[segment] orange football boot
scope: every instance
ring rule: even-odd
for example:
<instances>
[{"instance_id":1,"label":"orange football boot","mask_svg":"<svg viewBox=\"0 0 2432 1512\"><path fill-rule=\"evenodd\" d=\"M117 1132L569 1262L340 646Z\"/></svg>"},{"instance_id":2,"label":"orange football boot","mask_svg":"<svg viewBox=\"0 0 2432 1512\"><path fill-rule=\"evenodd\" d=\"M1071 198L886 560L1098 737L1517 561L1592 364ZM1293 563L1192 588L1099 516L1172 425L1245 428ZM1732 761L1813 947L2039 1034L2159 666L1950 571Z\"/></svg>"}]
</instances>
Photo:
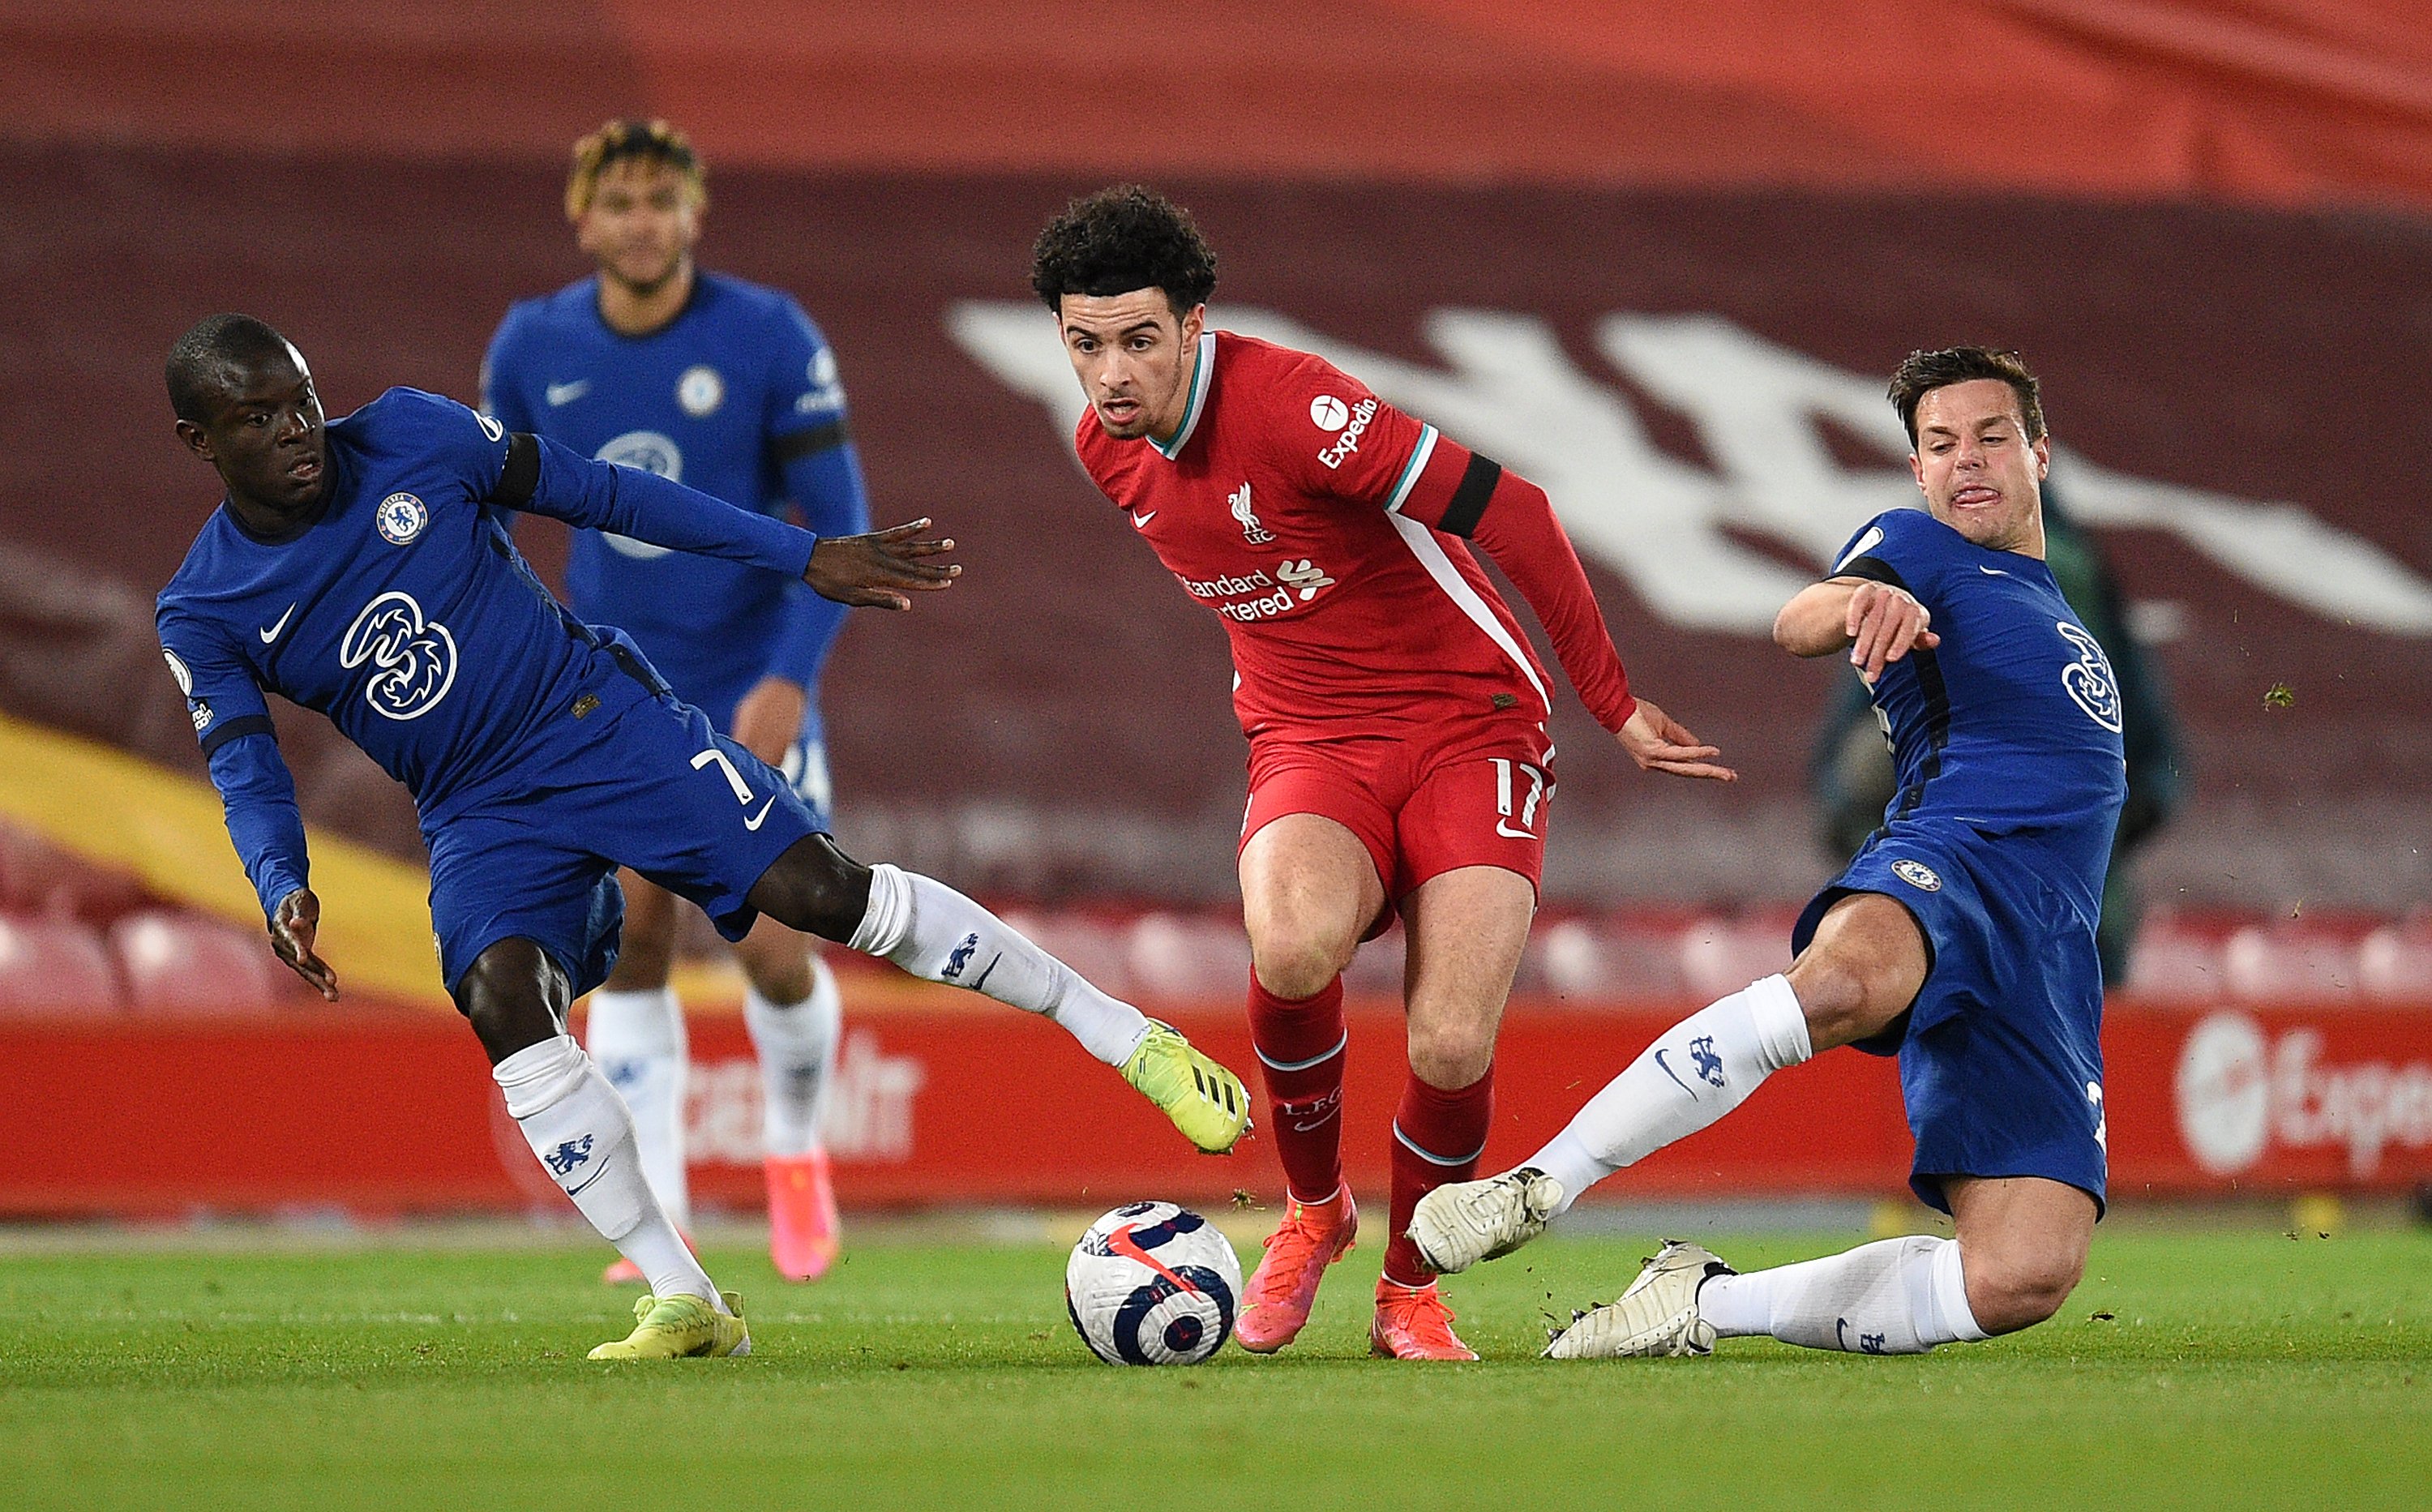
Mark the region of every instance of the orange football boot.
<instances>
[{"instance_id":1,"label":"orange football boot","mask_svg":"<svg viewBox=\"0 0 2432 1512\"><path fill-rule=\"evenodd\" d=\"M1264 1241L1264 1255L1244 1287L1244 1303L1236 1320L1233 1336L1243 1349L1256 1353L1272 1353L1292 1341L1307 1324L1324 1269L1354 1246L1359 1222L1356 1205L1346 1185L1328 1202L1311 1205L1290 1199L1282 1225Z\"/></svg>"},{"instance_id":2,"label":"orange football boot","mask_svg":"<svg viewBox=\"0 0 2432 1512\"><path fill-rule=\"evenodd\" d=\"M1479 1357L1457 1337L1451 1327L1455 1317L1435 1284L1409 1288L1380 1277L1376 1293L1376 1312L1371 1334L1372 1354L1406 1360L1474 1361Z\"/></svg>"},{"instance_id":3,"label":"orange football boot","mask_svg":"<svg viewBox=\"0 0 2432 1512\"><path fill-rule=\"evenodd\" d=\"M805 1155L792 1158L768 1157L764 1164L770 1229L770 1254L776 1269L789 1281L805 1283L819 1279L830 1268L840 1249L839 1220L832 1186L829 1158L825 1149L816 1149Z\"/></svg>"}]
</instances>

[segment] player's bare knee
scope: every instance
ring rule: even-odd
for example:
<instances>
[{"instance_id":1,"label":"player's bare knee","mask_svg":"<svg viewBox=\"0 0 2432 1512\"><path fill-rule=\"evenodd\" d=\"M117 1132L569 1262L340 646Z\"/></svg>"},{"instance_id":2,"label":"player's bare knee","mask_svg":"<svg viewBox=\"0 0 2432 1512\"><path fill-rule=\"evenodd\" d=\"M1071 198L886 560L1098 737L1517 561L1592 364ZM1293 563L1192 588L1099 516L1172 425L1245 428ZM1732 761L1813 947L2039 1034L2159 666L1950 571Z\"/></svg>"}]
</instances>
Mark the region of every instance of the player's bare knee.
<instances>
[{"instance_id":1,"label":"player's bare knee","mask_svg":"<svg viewBox=\"0 0 2432 1512\"><path fill-rule=\"evenodd\" d=\"M1442 1090L1450 1091L1473 1085L1491 1067L1494 1051L1493 1030L1465 1026L1442 1025L1423 1026L1413 1022L1409 1034L1409 1062L1411 1072L1424 1081Z\"/></svg>"},{"instance_id":2,"label":"player's bare knee","mask_svg":"<svg viewBox=\"0 0 2432 1512\"><path fill-rule=\"evenodd\" d=\"M1287 929L1253 936L1253 968L1260 986L1275 996L1292 1001L1309 998L1325 990L1347 962L1347 953L1336 943L1314 931Z\"/></svg>"},{"instance_id":3,"label":"player's bare knee","mask_svg":"<svg viewBox=\"0 0 2432 1512\"><path fill-rule=\"evenodd\" d=\"M1898 1012L1882 1013L1873 974L1844 953L1812 947L1794 963L1786 977L1807 1020L1812 1045L1818 1050L1850 1043L1873 1033Z\"/></svg>"},{"instance_id":4,"label":"player's bare knee","mask_svg":"<svg viewBox=\"0 0 2432 1512\"><path fill-rule=\"evenodd\" d=\"M2027 1252L1981 1256L1962 1253L1969 1306L1980 1327L1996 1335L2023 1330L2051 1318L2064 1306L2083 1275L2084 1255L2062 1248L2042 1248Z\"/></svg>"},{"instance_id":5,"label":"player's bare knee","mask_svg":"<svg viewBox=\"0 0 2432 1512\"><path fill-rule=\"evenodd\" d=\"M545 951L527 940L505 940L486 949L459 979L453 994L458 1010L464 1014L493 1062L561 1034L572 992L564 973Z\"/></svg>"},{"instance_id":6,"label":"player's bare knee","mask_svg":"<svg viewBox=\"0 0 2432 1512\"><path fill-rule=\"evenodd\" d=\"M813 979L809 948L797 935L757 929L736 946L737 960L753 989L768 1002L782 1004L799 1003L810 994Z\"/></svg>"},{"instance_id":7,"label":"player's bare knee","mask_svg":"<svg viewBox=\"0 0 2432 1512\"><path fill-rule=\"evenodd\" d=\"M870 877L869 869L851 859L825 834L813 834L791 845L753 886L747 899L753 907L790 928L836 943L849 942L868 911Z\"/></svg>"}]
</instances>

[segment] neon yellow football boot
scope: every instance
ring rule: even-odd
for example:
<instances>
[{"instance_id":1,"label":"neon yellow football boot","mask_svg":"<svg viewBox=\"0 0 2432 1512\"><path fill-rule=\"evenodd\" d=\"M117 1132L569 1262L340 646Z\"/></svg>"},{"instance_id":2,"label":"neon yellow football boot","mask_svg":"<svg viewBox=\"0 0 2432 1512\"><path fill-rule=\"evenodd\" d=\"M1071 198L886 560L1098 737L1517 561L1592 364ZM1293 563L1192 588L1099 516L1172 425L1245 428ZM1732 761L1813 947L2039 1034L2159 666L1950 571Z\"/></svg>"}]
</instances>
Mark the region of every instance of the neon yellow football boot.
<instances>
[{"instance_id":1,"label":"neon yellow football boot","mask_svg":"<svg viewBox=\"0 0 2432 1512\"><path fill-rule=\"evenodd\" d=\"M722 1293L729 1312L721 1313L701 1299L686 1295L639 1298L634 1308L636 1326L625 1339L601 1344L589 1351L589 1360L633 1360L740 1356L750 1353L751 1342L737 1294Z\"/></svg>"},{"instance_id":2,"label":"neon yellow football boot","mask_svg":"<svg viewBox=\"0 0 2432 1512\"><path fill-rule=\"evenodd\" d=\"M1121 1069L1125 1080L1166 1113L1179 1130L1206 1154L1227 1153L1250 1126L1249 1103L1243 1084L1236 1075L1196 1049L1174 1028L1152 1018L1149 1032Z\"/></svg>"}]
</instances>

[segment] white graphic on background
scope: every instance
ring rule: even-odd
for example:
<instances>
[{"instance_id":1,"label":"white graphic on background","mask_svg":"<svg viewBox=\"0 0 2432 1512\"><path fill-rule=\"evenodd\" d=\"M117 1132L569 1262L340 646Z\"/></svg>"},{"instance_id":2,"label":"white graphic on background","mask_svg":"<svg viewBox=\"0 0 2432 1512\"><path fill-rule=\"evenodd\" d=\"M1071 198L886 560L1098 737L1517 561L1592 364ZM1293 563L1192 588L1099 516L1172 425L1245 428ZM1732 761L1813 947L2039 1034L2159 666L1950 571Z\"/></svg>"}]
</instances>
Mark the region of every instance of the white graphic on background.
<instances>
[{"instance_id":1,"label":"white graphic on background","mask_svg":"<svg viewBox=\"0 0 2432 1512\"><path fill-rule=\"evenodd\" d=\"M915 1057L886 1053L876 1033L857 1028L845 1034L823 1104L820 1130L824 1147L837 1160L899 1164L911 1159L915 1149L915 1100L926 1079L924 1065ZM763 1083L758 1064L748 1056L693 1064L689 1078L685 1147L693 1163L757 1166L763 1157Z\"/></svg>"},{"instance_id":2,"label":"white graphic on background","mask_svg":"<svg viewBox=\"0 0 2432 1512\"><path fill-rule=\"evenodd\" d=\"M1850 373L1770 342L1716 314L1611 314L1595 325L1596 348L1656 399L1691 418L1712 467L1678 458L1655 445L1629 397L1579 368L1545 320L1512 312L1439 309L1425 314L1420 328L1444 365L1425 365L1341 343L1272 311L1228 307L1225 328L1317 353L1365 382L1388 400L1545 487L1577 545L1618 574L1660 617L1688 629L1767 636L1777 609L1813 578L1732 537L1735 531L1768 536L1822 564L1873 515L1919 501L1905 462L1910 448L1879 377ZM2058 447L2054 455L2073 515L2087 525L2162 531L2252 584L2325 617L2396 635L2432 636L2432 584L2372 544L2290 503L2259 501L2124 474ZM945 312L949 332L994 377L1044 404L1068 446L1085 405L1053 323L1035 304L966 301ZM1825 421L1881 455L1882 466L1853 467L1841 461L1824 432Z\"/></svg>"}]
</instances>

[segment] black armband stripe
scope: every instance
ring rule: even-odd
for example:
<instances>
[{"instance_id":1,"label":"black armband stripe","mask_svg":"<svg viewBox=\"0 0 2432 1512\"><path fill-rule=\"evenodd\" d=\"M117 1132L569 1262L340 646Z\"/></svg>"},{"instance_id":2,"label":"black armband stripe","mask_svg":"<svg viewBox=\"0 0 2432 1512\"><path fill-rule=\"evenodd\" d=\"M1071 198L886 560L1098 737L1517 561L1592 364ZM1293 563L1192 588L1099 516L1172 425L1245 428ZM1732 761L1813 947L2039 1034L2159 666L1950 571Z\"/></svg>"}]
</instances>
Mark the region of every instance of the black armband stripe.
<instances>
[{"instance_id":1,"label":"black armband stripe","mask_svg":"<svg viewBox=\"0 0 2432 1512\"><path fill-rule=\"evenodd\" d=\"M201 751L207 756L232 740L252 735L275 736L275 728L269 715L259 714L244 716L225 722L205 732L200 739Z\"/></svg>"},{"instance_id":2,"label":"black armband stripe","mask_svg":"<svg viewBox=\"0 0 2432 1512\"><path fill-rule=\"evenodd\" d=\"M508 450L503 469L489 501L511 508L521 508L532 501L537 489L541 467L541 454L537 438L530 433L515 433L508 437Z\"/></svg>"},{"instance_id":3,"label":"black armband stripe","mask_svg":"<svg viewBox=\"0 0 2432 1512\"><path fill-rule=\"evenodd\" d=\"M781 466L832 450L846 444L851 438L845 417L839 416L799 432L778 437L771 443L771 452L777 463Z\"/></svg>"},{"instance_id":4,"label":"black armband stripe","mask_svg":"<svg viewBox=\"0 0 2432 1512\"><path fill-rule=\"evenodd\" d=\"M1481 454L1473 452L1436 529L1465 538L1472 535L1500 480L1503 470L1499 464Z\"/></svg>"},{"instance_id":5,"label":"black armband stripe","mask_svg":"<svg viewBox=\"0 0 2432 1512\"><path fill-rule=\"evenodd\" d=\"M1871 555L1861 555L1842 564L1832 572L1832 578L1854 577L1889 585L1907 591L1907 586L1899 574L1888 563Z\"/></svg>"}]
</instances>

